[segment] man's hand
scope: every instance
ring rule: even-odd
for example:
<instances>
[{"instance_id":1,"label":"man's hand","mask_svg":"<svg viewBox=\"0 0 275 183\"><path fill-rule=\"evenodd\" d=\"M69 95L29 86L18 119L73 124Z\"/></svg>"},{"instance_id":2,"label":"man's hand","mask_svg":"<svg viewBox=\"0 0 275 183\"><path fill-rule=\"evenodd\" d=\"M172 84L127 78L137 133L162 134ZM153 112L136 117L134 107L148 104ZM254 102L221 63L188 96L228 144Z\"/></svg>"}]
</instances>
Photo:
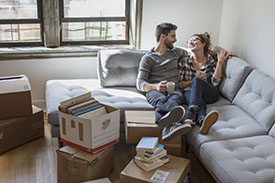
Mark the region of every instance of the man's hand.
<instances>
[{"instance_id":1,"label":"man's hand","mask_svg":"<svg viewBox=\"0 0 275 183\"><path fill-rule=\"evenodd\" d=\"M166 90L166 85L167 81L162 81L157 84L156 85L156 90L160 92L165 92Z\"/></svg>"}]
</instances>

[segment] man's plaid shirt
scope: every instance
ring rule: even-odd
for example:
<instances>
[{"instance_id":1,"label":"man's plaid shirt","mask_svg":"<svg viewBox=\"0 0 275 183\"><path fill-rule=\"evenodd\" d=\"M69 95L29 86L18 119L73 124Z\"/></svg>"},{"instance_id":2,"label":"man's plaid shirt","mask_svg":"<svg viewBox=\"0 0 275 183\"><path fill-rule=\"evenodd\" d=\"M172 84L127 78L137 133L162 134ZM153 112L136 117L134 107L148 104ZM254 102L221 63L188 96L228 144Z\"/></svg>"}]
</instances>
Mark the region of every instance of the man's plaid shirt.
<instances>
[{"instance_id":1,"label":"man's plaid shirt","mask_svg":"<svg viewBox=\"0 0 275 183\"><path fill-rule=\"evenodd\" d=\"M188 55L183 55L179 60L178 67L180 75L179 79L179 83L182 81L191 81L195 76L196 78L196 70L193 69L192 62L193 59L192 56ZM206 72L206 78L205 80L214 86L218 86L221 80L222 79L217 79L213 77L213 75L215 71L217 62L214 59L209 53L207 57L208 58L207 62L205 64L200 70L201 71ZM190 89L187 87L183 89L186 90ZM184 88L180 88L182 89Z\"/></svg>"}]
</instances>

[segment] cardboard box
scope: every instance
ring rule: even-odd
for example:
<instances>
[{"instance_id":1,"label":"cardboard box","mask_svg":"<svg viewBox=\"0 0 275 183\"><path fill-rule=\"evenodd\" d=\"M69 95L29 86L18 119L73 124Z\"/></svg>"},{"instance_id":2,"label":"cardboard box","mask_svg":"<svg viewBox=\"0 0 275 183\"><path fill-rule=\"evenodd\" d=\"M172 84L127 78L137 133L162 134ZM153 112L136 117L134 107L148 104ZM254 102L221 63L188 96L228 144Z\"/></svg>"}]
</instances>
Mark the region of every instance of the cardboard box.
<instances>
[{"instance_id":1,"label":"cardboard box","mask_svg":"<svg viewBox=\"0 0 275 183\"><path fill-rule=\"evenodd\" d=\"M84 183L111 183L111 181L107 178L104 178L100 179L89 181L81 182Z\"/></svg>"},{"instance_id":2,"label":"cardboard box","mask_svg":"<svg viewBox=\"0 0 275 183\"><path fill-rule=\"evenodd\" d=\"M165 144L164 147L167 151L168 154L180 157L182 156L182 152L183 148L182 149L182 144Z\"/></svg>"},{"instance_id":3,"label":"cardboard box","mask_svg":"<svg viewBox=\"0 0 275 183\"><path fill-rule=\"evenodd\" d=\"M32 110L31 87L27 77L23 75L17 75L19 76L0 77L0 119L4 119L22 117L33 115Z\"/></svg>"},{"instance_id":4,"label":"cardboard box","mask_svg":"<svg viewBox=\"0 0 275 183\"><path fill-rule=\"evenodd\" d=\"M102 149L112 145L119 141L120 110L109 106L101 104L106 107L104 108L107 110L107 114L97 117L90 119L86 119L82 118L69 114L59 111L60 139L64 142L71 145L88 152L94 153ZM65 102L60 104L60 108L64 108L63 104L67 104L69 101L63 101ZM75 99L70 99L71 102Z\"/></svg>"},{"instance_id":5,"label":"cardboard box","mask_svg":"<svg viewBox=\"0 0 275 183\"><path fill-rule=\"evenodd\" d=\"M44 125L43 114L43 110L35 106L33 106L33 114L29 117L14 118L8 119L4 119L0 120L0 153L4 152L11 149L23 144L40 137L44 136Z\"/></svg>"},{"instance_id":6,"label":"cardboard box","mask_svg":"<svg viewBox=\"0 0 275 183\"><path fill-rule=\"evenodd\" d=\"M57 151L57 156L58 180L59 183L76 183L96 179L103 178L109 176L112 172L114 165L114 146L109 147L100 151L100 152L94 154L88 153L77 148L70 146L65 146L58 150Z\"/></svg>"},{"instance_id":7,"label":"cardboard box","mask_svg":"<svg viewBox=\"0 0 275 183\"><path fill-rule=\"evenodd\" d=\"M175 148L170 148L166 148L166 146L171 145L175 145L172 147L178 147L178 151L182 149L182 143L181 136L178 136L172 140L168 142L164 142L160 139L162 139L162 128L155 124L155 112L153 111L125 111L125 125L126 143L129 144L137 144L142 137L158 137L159 139L159 143L163 144L168 151L168 154L180 156L180 153L175 153ZM169 150L173 150L173 152L171 151Z\"/></svg>"},{"instance_id":8,"label":"cardboard box","mask_svg":"<svg viewBox=\"0 0 275 183\"><path fill-rule=\"evenodd\" d=\"M154 174L156 170L160 170L164 171L169 172L165 182L170 183L181 183L183 182L190 171L190 160L183 158L168 155L169 159L169 163L166 164L153 170L147 172L138 167L134 162L134 160L131 160L129 164L123 170L120 175L120 182L123 183L149 183L154 182L150 179Z\"/></svg>"}]
</instances>

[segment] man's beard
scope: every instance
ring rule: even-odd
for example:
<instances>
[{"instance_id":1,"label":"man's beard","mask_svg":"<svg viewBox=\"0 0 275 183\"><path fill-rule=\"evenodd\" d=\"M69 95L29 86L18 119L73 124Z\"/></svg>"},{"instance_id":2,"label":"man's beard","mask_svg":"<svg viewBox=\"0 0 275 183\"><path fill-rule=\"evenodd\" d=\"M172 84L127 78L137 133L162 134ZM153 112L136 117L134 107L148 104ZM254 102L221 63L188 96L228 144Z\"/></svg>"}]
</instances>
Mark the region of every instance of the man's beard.
<instances>
[{"instance_id":1,"label":"man's beard","mask_svg":"<svg viewBox=\"0 0 275 183\"><path fill-rule=\"evenodd\" d=\"M173 43L169 43L166 39L165 44L167 47L167 48L171 49L175 48L174 47Z\"/></svg>"}]
</instances>

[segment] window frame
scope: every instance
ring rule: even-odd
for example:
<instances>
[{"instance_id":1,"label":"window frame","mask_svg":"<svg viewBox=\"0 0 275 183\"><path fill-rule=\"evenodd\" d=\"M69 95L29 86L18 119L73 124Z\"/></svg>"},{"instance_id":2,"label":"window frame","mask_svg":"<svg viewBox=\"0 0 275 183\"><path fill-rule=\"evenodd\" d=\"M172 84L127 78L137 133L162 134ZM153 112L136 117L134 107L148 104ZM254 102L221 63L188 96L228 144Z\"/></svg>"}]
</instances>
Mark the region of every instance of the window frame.
<instances>
[{"instance_id":1,"label":"window frame","mask_svg":"<svg viewBox=\"0 0 275 183\"><path fill-rule=\"evenodd\" d=\"M61 46L70 45L101 45L120 44L129 44L130 42L130 35L129 37L130 30L129 32L130 26L130 0L125 0L125 16L117 17L80 17L68 18L64 18L64 0L60 0L59 2L60 4L59 8L60 26L60 44ZM126 29L127 39L125 40L111 40L93 41L62 41L62 23L65 22L107 22L109 21L125 21L126 23Z\"/></svg>"},{"instance_id":2,"label":"window frame","mask_svg":"<svg viewBox=\"0 0 275 183\"><path fill-rule=\"evenodd\" d=\"M42 0L37 0L37 13L38 17L35 19L0 19L0 24L26 24L39 23L40 25L40 34L41 42L10 42L6 43L0 42L0 47L10 47L15 46L13 47L22 46L42 46L44 43L44 38L43 34L44 30L43 17L43 13Z\"/></svg>"}]
</instances>

